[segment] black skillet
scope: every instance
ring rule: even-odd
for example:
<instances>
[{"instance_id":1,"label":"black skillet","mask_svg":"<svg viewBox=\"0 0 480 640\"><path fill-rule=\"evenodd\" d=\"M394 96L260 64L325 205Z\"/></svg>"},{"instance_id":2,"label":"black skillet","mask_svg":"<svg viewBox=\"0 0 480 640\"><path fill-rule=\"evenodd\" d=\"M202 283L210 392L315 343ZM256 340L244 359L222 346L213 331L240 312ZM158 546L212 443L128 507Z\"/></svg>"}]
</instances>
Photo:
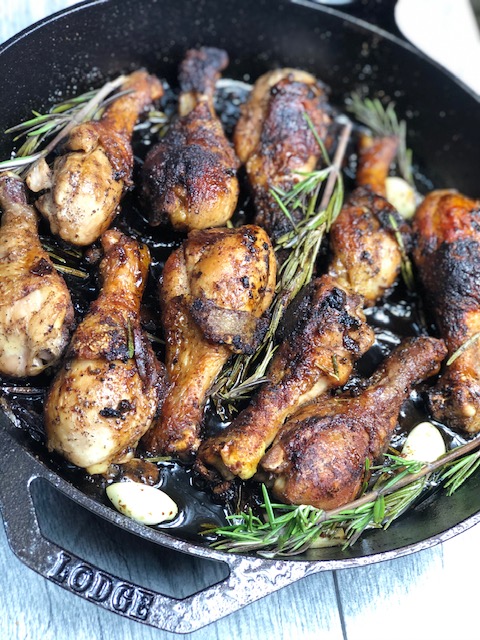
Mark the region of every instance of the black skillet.
<instances>
[{"instance_id":1,"label":"black skillet","mask_svg":"<svg viewBox=\"0 0 480 640\"><path fill-rule=\"evenodd\" d=\"M28 117L31 111L59 101L59 88L66 97L100 84L106 78L143 66L174 83L178 63L187 48L205 44L227 48L231 61L228 75L239 80L252 79L275 66L294 66L312 71L332 88L332 102L343 104L345 96L356 87L368 86L370 96L386 96L395 100L399 115L408 119L409 143L425 173L437 187L454 187L471 196L479 196L480 154L480 101L463 85L400 39L357 18L311 2L296 3L286 0L91 0L45 20L12 39L0 49L0 126L2 131ZM0 413L0 504L10 545L17 556L32 569L70 591L116 613L165 630L183 633L198 629L306 575L326 570L364 565L405 555L447 540L480 521L480 475L471 478L452 498L440 493L409 512L386 531L372 531L349 550L323 549L289 560L269 560L248 556L230 555L168 533L137 524L104 505L59 470L32 439ZM40 530L31 487L42 478L74 501L125 530L173 550L226 563L230 572L226 579L184 599L176 599L143 588L102 571L47 539ZM0 142L0 158L8 157L12 140L4 135Z\"/></svg>"}]
</instances>

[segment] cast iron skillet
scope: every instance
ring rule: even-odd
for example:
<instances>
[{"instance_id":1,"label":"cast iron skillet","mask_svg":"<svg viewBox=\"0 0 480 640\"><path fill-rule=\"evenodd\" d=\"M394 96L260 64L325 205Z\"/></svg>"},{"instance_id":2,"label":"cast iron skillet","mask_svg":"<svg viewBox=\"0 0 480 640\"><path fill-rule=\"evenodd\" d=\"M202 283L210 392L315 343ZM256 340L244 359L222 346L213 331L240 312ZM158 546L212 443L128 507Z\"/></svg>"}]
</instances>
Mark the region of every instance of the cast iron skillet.
<instances>
[{"instance_id":1,"label":"cast iron skillet","mask_svg":"<svg viewBox=\"0 0 480 640\"><path fill-rule=\"evenodd\" d=\"M470 91L403 41L355 18L310 2L294 3L287 0L91 0L52 17L18 35L0 49L0 126L2 131L26 118L32 110L59 101L58 88L67 96L99 84L109 77L143 66L174 83L178 64L186 48L208 44L225 48L230 56L229 76L240 79L254 78L275 66L296 66L313 72L332 88L332 101L342 104L347 93L361 85L368 85L371 96L386 95L394 99L400 116L408 118L409 143L435 187L454 187L471 196L478 196L480 129L480 102ZM408 554L446 540L480 521L480 476L473 477L450 499L442 493L415 508L386 531L373 531L349 550L324 549L290 560L270 560L226 554L138 524L91 498L55 470L30 439L2 414L0 418L0 503L10 545L17 556L32 569L66 589L119 614L167 631L190 632L214 621L306 575L326 570L363 565ZM41 534L30 488L40 477L87 509L134 534L174 550L228 564L228 578L180 601L148 590L107 573L51 542ZM0 144L0 158L8 157L11 141L4 136Z\"/></svg>"}]
</instances>

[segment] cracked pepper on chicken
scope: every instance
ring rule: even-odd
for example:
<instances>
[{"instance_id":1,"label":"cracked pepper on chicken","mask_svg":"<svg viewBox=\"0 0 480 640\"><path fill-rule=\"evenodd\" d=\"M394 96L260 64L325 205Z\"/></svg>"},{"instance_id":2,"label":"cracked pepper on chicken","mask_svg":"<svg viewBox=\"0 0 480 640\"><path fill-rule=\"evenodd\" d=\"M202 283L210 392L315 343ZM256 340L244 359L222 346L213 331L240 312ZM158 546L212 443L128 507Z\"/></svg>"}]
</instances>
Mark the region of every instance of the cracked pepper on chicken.
<instances>
[{"instance_id":1,"label":"cracked pepper on chicken","mask_svg":"<svg viewBox=\"0 0 480 640\"><path fill-rule=\"evenodd\" d=\"M165 390L164 367L157 359L140 323L140 306L150 262L148 247L114 229L102 234L103 257L100 267L102 286L99 296L92 304L88 313L73 335L66 357L49 390L45 403L45 422L48 448L61 454L69 461L91 473L104 473L110 464L125 462L133 456L141 436L149 429Z\"/></svg>"},{"instance_id":2,"label":"cracked pepper on chicken","mask_svg":"<svg viewBox=\"0 0 480 640\"><path fill-rule=\"evenodd\" d=\"M153 147L146 157L142 170L142 190L152 225L171 225L175 230L185 232L190 230L221 226L230 220L236 208L239 190L238 180L236 174L238 162L231 144L227 139L214 107L215 82L220 77L220 73L228 64L228 57L225 51L214 48L205 47L198 50L189 50L180 66L179 79L181 91L179 98L179 118L172 124L164 138Z\"/></svg>"},{"instance_id":3,"label":"cracked pepper on chicken","mask_svg":"<svg viewBox=\"0 0 480 640\"><path fill-rule=\"evenodd\" d=\"M371 347L374 341L374 331L366 324L361 298L340 286L331 276L325 275L312 281L289 309L291 324L287 322L280 337L280 345L266 373L267 382L262 386L248 406L217 436L206 440L201 446L198 454L201 461L207 465L216 467L227 479L237 475L243 479L251 478L257 470L258 464L287 417L304 404L334 387L338 387L346 383L352 371L355 361Z\"/></svg>"},{"instance_id":4,"label":"cracked pepper on chicken","mask_svg":"<svg viewBox=\"0 0 480 640\"><path fill-rule=\"evenodd\" d=\"M132 186L132 174L134 161L131 140L135 124L142 113L163 94L163 87L157 78L142 71L137 71L127 76L121 87L123 94L107 106L100 120L87 122L76 126L71 132L65 145L64 153L56 158L51 172L44 160L27 179L30 188L36 192L44 191L37 200L36 206L49 222L53 234L74 245L85 246L94 243L111 224L118 212L118 207L124 192Z\"/></svg>"},{"instance_id":5,"label":"cracked pepper on chicken","mask_svg":"<svg viewBox=\"0 0 480 640\"><path fill-rule=\"evenodd\" d=\"M0 233L0 373L15 377L35 376L58 363L66 348L73 328L74 310L70 294L62 277L55 269L48 254L42 247L38 233L38 214L28 203L24 184L15 174L0 174L0 207L2 214Z\"/></svg>"},{"instance_id":6,"label":"cracked pepper on chicken","mask_svg":"<svg viewBox=\"0 0 480 640\"><path fill-rule=\"evenodd\" d=\"M200 430L208 391L232 353L252 353L258 345L268 327L268 321L265 316L273 297L276 279L276 260L269 237L263 229L253 224L233 229L213 229L192 231L182 246L171 254L165 265L160 291L163 324L166 336L166 364L171 386L165 397L160 415L144 439L144 447L152 454L172 454L188 460L197 450L201 441Z\"/></svg>"},{"instance_id":7,"label":"cracked pepper on chicken","mask_svg":"<svg viewBox=\"0 0 480 640\"><path fill-rule=\"evenodd\" d=\"M302 173L313 171L322 157L322 152L312 128L321 140L326 141L331 120L325 87L309 73L297 69L285 68L275 70L262 75L255 83L248 101L243 106L234 134L235 149L240 162L245 166L255 205L255 223L265 228L274 241L292 229L292 223L282 211L272 193L272 188L287 192L302 179Z\"/></svg>"}]
</instances>

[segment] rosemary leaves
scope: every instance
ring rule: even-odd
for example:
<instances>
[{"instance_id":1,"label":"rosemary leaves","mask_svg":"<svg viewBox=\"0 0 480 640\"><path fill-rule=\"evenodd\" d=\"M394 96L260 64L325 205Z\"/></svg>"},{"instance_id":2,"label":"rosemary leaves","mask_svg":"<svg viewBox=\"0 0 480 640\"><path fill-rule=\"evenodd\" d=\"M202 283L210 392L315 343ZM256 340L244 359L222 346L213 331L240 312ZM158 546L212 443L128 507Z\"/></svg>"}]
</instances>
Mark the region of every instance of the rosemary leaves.
<instances>
[{"instance_id":1,"label":"rosemary leaves","mask_svg":"<svg viewBox=\"0 0 480 640\"><path fill-rule=\"evenodd\" d=\"M243 553L256 553L265 557L284 557L300 554L313 547L339 545L344 549L354 544L367 529L386 528L416 502L427 487L436 487L442 485L450 496L480 467L480 436L469 442L452 450L434 462L425 463L414 460L409 460L397 455L386 454L387 463L376 469L381 471L373 485L354 501L337 509L325 511L306 505L288 505L271 502L266 486L262 485L264 517L259 517L250 509L246 512L229 516L229 524L223 527L205 529L204 534L219 536L212 546L223 551Z\"/></svg>"}]
</instances>

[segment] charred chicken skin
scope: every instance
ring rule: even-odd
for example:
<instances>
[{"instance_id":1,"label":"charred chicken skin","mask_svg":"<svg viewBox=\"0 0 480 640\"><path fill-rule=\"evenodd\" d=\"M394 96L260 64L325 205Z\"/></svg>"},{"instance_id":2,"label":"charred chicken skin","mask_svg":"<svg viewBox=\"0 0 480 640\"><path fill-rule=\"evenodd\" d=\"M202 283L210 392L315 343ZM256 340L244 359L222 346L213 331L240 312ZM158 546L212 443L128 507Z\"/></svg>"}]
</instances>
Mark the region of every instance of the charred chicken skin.
<instances>
[{"instance_id":1,"label":"charred chicken skin","mask_svg":"<svg viewBox=\"0 0 480 640\"><path fill-rule=\"evenodd\" d=\"M52 232L71 244L83 246L93 243L109 227L115 216L123 194L132 184L133 157L131 138L135 124L142 112L164 93L159 80L143 71L136 71L127 77L121 89L127 93L114 100L105 110L100 120L80 124L73 129L65 145L64 153L57 158L50 173L46 164L40 165L28 178L29 187L34 191L47 190L37 199L36 206L49 222Z\"/></svg>"},{"instance_id":2,"label":"charred chicken skin","mask_svg":"<svg viewBox=\"0 0 480 640\"><path fill-rule=\"evenodd\" d=\"M271 192L272 188L288 192L302 177L301 173L314 170L321 156L321 149L307 120L307 114L320 139L326 139L330 123L325 87L310 74L296 69L285 68L269 72L260 77L255 84L250 97L243 107L234 134L235 149L240 161L244 164L253 193L256 212L255 223L265 228L274 241L292 228L292 224L282 211Z\"/></svg>"},{"instance_id":3,"label":"charred chicken skin","mask_svg":"<svg viewBox=\"0 0 480 640\"><path fill-rule=\"evenodd\" d=\"M306 504L325 510L339 507L355 499L364 481L367 458L371 463L385 452L397 423L401 406L414 386L438 372L446 351L443 341L427 337L408 338L392 352L371 379L368 388L355 397L323 396L317 401L302 408L287 421L261 463L262 468L270 473L275 497L287 503Z\"/></svg>"},{"instance_id":4,"label":"charred chicken skin","mask_svg":"<svg viewBox=\"0 0 480 640\"><path fill-rule=\"evenodd\" d=\"M232 217L237 204L239 188L236 174L238 162L232 147L224 133L222 125L215 112L214 105L215 84L221 72L228 64L228 55L223 51L212 47L188 51L180 69L179 79L181 90L179 101L179 119L173 123L166 135L147 155L142 171L142 192L150 214L150 222L153 226L169 224L177 231L186 232L190 230L222 226Z\"/></svg>"},{"instance_id":5,"label":"charred chicken skin","mask_svg":"<svg viewBox=\"0 0 480 640\"><path fill-rule=\"evenodd\" d=\"M34 208L28 205L23 182L14 174L1 174L0 179L0 206L3 211L0 232L0 373L16 377L33 376L56 364L66 349L73 326L74 311L70 295L64 280L55 269L48 255L41 245L38 233L38 216Z\"/></svg>"},{"instance_id":6,"label":"charred chicken skin","mask_svg":"<svg viewBox=\"0 0 480 640\"><path fill-rule=\"evenodd\" d=\"M414 220L415 246L413 255L428 302L440 334L446 343L450 357L480 331L480 201L470 199L458 193L438 190L428 194L416 212ZM451 364L446 367L430 397L431 408L435 418L451 427L473 433L480 432L480 353L478 340L474 340Z\"/></svg>"},{"instance_id":7,"label":"charred chicken skin","mask_svg":"<svg viewBox=\"0 0 480 640\"><path fill-rule=\"evenodd\" d=\"M196 452L200 443L200 430L207 394L213 382L232 353L252 353L258 345L268 326L265 314L272 300L276 281L276 260L269 238L263 229L252 224L234 229L213 229L192 231L183 245L171 254L165 265L160 291L163 324L166 338L166 364L171 387L165 398L160 416L146 435L143 442L146 449L153 454L166 454L188 459Z\"/></svg>"},{"instance_id":8,"label":"charred chicken skin","mask_svg":"<svg viewBox=\"0 0 480 640\"><path fill-rule=\"evenodd\" d=\"M227 480L237 476L243 479L251 478L256 472L259 462L270 445L287 417L300 407L331 388L344 385L351 373L355 362L374 342L373 330L365 323L361 297L350 293L330 276L326 275L311 282L302 294L289 308L291 323L285 327L278 349L267 371L268 380L255 396L249 406L242 411L225 430L217 436L207 439L201 446L198 453L199 459L207 466L214 466Z\"/></svg>"},{"instance_id":9,"label":"charred chicken skin","mask_svg":"<svg viewBox=\"0 0 480 640\"><path fill-rule=\"evenodd\" d=\"M330 242L332 253L332 258L329 269L331 274L364 298L365 306L372 306L391 288L396 281L401 270L402 254L392 223L404 239L404 244L408 247L410 240L410 229L392 206L380 195L375 194L370 187L359 187L353 192L332 226L330 234Z\"/></svg>"},{"instance_id":10,"label":"charred chicken skin","mask_svg":"<svg viewBox=\"0 0 480 640\"><path fill-rule=\"evenodd\" d=\"M73 335L64 364L53 381L45 403L45 421L48 447L64 456L67 460L91 473L104 473L111 463L121 463L131 458L140 438L150 426L164 391L164 367L158 362L140 325L140 305L150 261L149 249L115 230L108 230L101 238L104 254L100 267L102 288L98 298L92 304L88 313Z\"/></svg>"}]
</instances>

